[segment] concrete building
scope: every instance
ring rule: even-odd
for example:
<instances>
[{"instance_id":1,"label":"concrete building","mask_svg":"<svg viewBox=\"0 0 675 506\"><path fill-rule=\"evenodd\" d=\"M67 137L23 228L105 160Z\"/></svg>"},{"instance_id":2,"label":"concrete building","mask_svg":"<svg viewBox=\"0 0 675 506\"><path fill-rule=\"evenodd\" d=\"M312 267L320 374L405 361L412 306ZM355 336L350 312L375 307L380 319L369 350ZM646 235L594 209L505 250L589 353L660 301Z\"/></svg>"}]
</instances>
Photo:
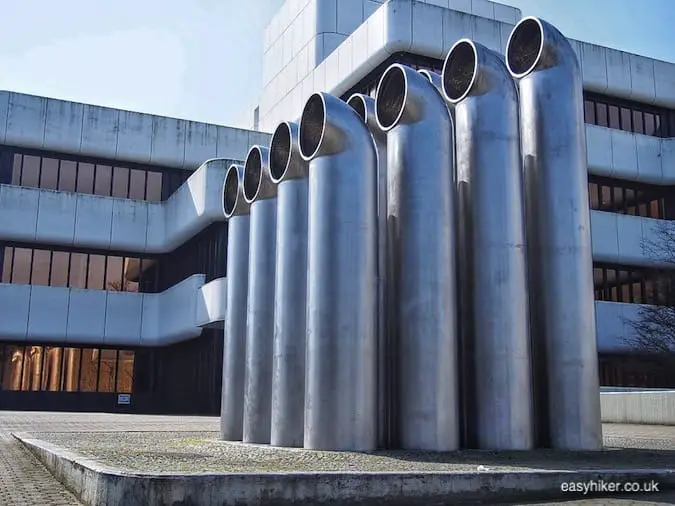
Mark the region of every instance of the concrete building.
<instances>
[{"instance_id":1,"label":"concrete building","mask_svg":"<svg viewBox=\"0 0 675 506\"><path fill-rule=\"evenodd\" d=\"M486 0L287 0L265 30L263 86L258 107L252 113L250 131L0 91L0 409L130 410L140 412L219 413L223 327L226 226L221 213L221 189L227 162L243 159L251 143L268 144L269 134L280 120L296 119L310 93L323 90L344 98L357 91L373 95L380 76L392 61L440 72L446 52L456 40L467 36L503 54L510 30L524 12ZM583 70L599 354L602 385L675 386L675 374L657 369L623 342L629 331L626 319L636 318L642 304L658 303L652 286L675 265L644 250L643 242L654 237L659 226L675 216L675 64L573 40Z\"/></svg>"}]
</instances>

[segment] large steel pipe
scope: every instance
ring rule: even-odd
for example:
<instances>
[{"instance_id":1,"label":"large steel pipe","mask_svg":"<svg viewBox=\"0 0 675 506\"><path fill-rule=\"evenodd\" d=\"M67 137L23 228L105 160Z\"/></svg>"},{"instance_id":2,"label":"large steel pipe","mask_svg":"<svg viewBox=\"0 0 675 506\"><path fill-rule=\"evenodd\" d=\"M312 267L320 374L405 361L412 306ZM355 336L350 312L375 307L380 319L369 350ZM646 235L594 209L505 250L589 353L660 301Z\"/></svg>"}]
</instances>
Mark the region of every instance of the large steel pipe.
<instances>
[{"instance_id":1,"label":"large steel pipe","mask_svg":"<svg viewBox=\"0 0 675 506\"><path fill-rule=\"evenodd\" d=\"M308 164L301 156L299 150L298 124L290 122L281 122L275 130L270 146L270 171L272 180L277 186L277 225L275 301L271 438L271 445L302 448L304 433L305 350L306 330L307 237L308 189Z\"/></svg>"},{"instance_id":2,"label":"large steel pipe","mask_svg":"<svg viewBox=\"0 0 675 506\"><path fill-rule=\"evenodd\" d=\"M365 125L349 105L329 94L315 93L308 100L303 110L300 126L300 148L303 158L309 162L308 283L306 393L304 447L312 449L365 451L374 449L377 444L377 334L377 161L374 143Z\"/></svg>"},{"instance_id":3,"label":"large steel pipe","mask_svg":"<svg viewBox=\"0 0 675 506\"><path fill-rule=\"evenodd\" d=\"M456 338L454 212L452 120L441 96L428 80L411 68L394 63L383 75L378 87L376 102L377 123L387 132L388 172L388 262L393 266L389 297L393 298L390 322L398 357L397 376L398 444L405 449L448 451L458 449L458 407L456 365Z\"/></svg>"},{"instance_id":4,"label":"large steel pipe","mask_svg":"<svg viewBox=\"0 0 675 506\"><path fill-rule=\"evenodd\" d=\"M269 170L269 152L268 148L255 145L249 151L245 165L243 182L245 199L250 205L250 246L248 280L245 398L243 432L243 441L250 443L269 443L271 434L272 371L273 357L275 267L276 259L276 216L277 212L276 185L272 182Z\"/></svg>"},{"instance_id":5,"label":"large steel pipe","mask_svg":"<svg viewBox=\"0 0 675 506\"><path fill-rule=\"evenodd\" d=\"M438 91L442 96L443 92L442 76L436 72L426 69L421 69L417 71L430 82Z\"/></svg>"},{"instance_id":6,"label":"large steel pipe","mask_svg":"<svg viewBox=\"0 0 675 506\"><path fill-rule=\"evenodd\" d=\"M243 435L246 345L246 328L248 284L250 207L243 194L243 183L244 167L240 165L231 165L226 174L223 191L223 210L228 222L226 315L224 325L223 370L221 398L221 413L220 430L222 439L230 441L242 441Z\"/></svg>"},{"instance_id":7,"label":"large steel pipe","mask_svg":"<svg viewBox=\"0 0 675 506\"><path fill-rule=\"evenodd\" d=\"M520 93L521 140L526 192L526 213L530 247L533 350L536 362L546 366L535 371L538 385L548 384L540 389L537 396L539 406L548 406L548 434L541 434L541 442L557 448L574 450L597 449L602 445L592 268L592 260L582 82L578 60L568 40L553 26L537 18L527 16L515 26L507 43L506 62L513 77L517 79Z\"/></svg>"},{"instance_id":8,"label":"large steel pipe","mask_svg":"<svg viewBox=\"0 0 675 506\"><path fill-rule=\"evenodd\" d=\"M456 144L456 174L458 187L461 257L459 270L462 297L467 306L466 319L462 322L471 333L464 336L473 344L473 356L467 357L473 366L467 373L473 375L475 387L469 394L476 397L476 439L479 448L497 450L524 450L533 448L534 442L532 411L528 297L526 257L525 226L520 149L517 89L500 55L477 43L463 38L451 48L445 61L443 72L443 93L454 109Z\"/></svg>"},{"instance_id":9,"label":"large steel pipe","mask_svg":"<svg viewBox=\"0 0 675 506\"><path fill-rule=\"evenodd\" d=\"M372 97L358 93L352 95L347 102L364 122L371 134L376 147L377 159L377 197L378 277L378 343L377 350L378 370L377 374L378 388L378 446L382 448L390 447L391 440L391 416L390 411L393 405L393 401L391 397L392 361L391 347L389 345L387 325L387 293L386 250L387 206L386 202L387 186L387 151L386 134L382 131L377 123L375 115L375 101Z\"/></svg>"}]
</instances>

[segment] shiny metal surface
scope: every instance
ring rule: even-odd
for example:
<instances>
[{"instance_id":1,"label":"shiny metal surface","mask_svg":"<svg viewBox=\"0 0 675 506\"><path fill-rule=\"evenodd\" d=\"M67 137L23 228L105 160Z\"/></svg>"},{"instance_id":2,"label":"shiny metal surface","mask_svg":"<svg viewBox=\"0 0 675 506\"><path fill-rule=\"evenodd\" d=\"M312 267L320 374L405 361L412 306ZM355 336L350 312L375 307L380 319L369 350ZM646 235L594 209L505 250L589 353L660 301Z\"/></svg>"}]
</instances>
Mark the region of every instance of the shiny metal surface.
<instances>
[{"instance_id":1,"label":"shiny metal surface","mask_svg":"<svg viewBox=\"0 0 675 506\"><path fill-rule=\"evenodd\" d=\"M243 422L245 385L246 321L248 284L250 207L243 194L243 180L244 168L240 165L231 165L226 174L223 191L223 210L228 222L226 315L224 325L223 366L220 430L221 439L231 441L241 441L243 437Z\"/></svg>"},{"instance_id":2,"label":"shiny metal surface","mask_svg":"<svg viewBox=\"0 0 675 506\"><path fill-rule=\"evenodd\" d=\"M443 95L443 87L442 76L437 73L427 69L421 69L417 71L428 80L441 95Z\"/></svg>"},{"instance_id":3,"label":"shiny metal surface","mask_svg":"<svg viewBox=\"0 0 675 506\"><path fill-rule=\"evenodd\" d=\"M375 144L377 156L377 201L378 275L378 348L377 354L378 366L377 380L378 384L378 446L382 448L389 448L391 441L391 410L393 406L393 401L391 397L392 353L388 344L386 286L386 267L387 193L387 145L386 134L382 131L377 123L375 115L375 101L372 97L362 94L354 94L346 101L357 113L367 126L373 138Z\"/></svg>"},{"instance_id":4,"label":"shiny metal surface","mask_svg":"<svg viewBox=\"0 0 675 506\"><path fill-rule=\"evenodd\" d=\"M388 271L391 275L390 282L392 344L397 355L396 393L397 399L398 445L405 449L448 451L457 449L459 445L456 339L456 301L455 248L452 129L452 121L441 96L427 79L409 67L393 64L382 76L377 90L376 113L378 124L387 133L388 171Z\"/></svg>"},{"instance_id":5,"label":"shiny metal surface","mask_svg":"<svg viewBox=\"0 0 675 506\"><path fill-rule=\"evenodd\" d=\"M539 418L547 413L549 434L541 434L540 443L563 449L584 450L601 448L601 432L592 261L582 84L579 63L569 41L553 26L537 18L529 17L520 21L512 31L507 45L506 62L511 73L518 81L520 96L521 140L526 190L526 213L530 246L532 327L534 362L546 366L535 369ZM547 403L548 413L541 409Z\"/></svg>"},{"instance_id":6,"label":"shiny metal surface","mask_svg":"<svg viewBox=\"0 0 675 506\"><path fill-rule=\"evenodd\" d=\"M526 261L525 222L521 168L517 88L500 55L477 43L464 38L453 45L446 58L443 71L443 90L445 98L454 106L455 115L456 156L460 241L461 249L459 266L460 292L466 309L461 322L468 332L461 337L472 342L473 353L466 357L466 373L474 375L475 390L466 393L476 398L476 440L478 448L494 450L526 450L534 447L529 331L529 308Z\"/></svg>"},{"instance_id":7,"label":"shiny metal surface","mask_svg":"<svg viewBox=\"0 0 675 506\"><path fill-rule=\"evenodd\" d=\"M308 183L308 163L299 155L299 126L292 122L283 122L277 126L270 143L270 172L273 182L277 184L277 230L275 282L274 337L271 429L271 444L276 446L303 447L304 424L305 358L306 318Z\"/></svg>"},{"instance_id":8,"label":"shiny metal surface","mask_svg":"<svg viewBox=\"0 0 675 506\"><path fill-rule=\"evenodd\" d=\"M250 443L269 443L271 434L272 371L273 355L275 266L276 258L276 217L277 211L276 186L271 179L269 169L269 151L266 147L252 146L246 160L243 183L245 200L250 204L249 268L248 276L245 394L244 405L243 441Z\"/></svg>"},{"instance_id":9,"label":"shiny metal surface","mask_svg":"<svg viewBox=\"0 0 675 506\"><path fill-rule=\"evenodd\" d=\"M304 447L312 449L365 451L374 449L377 444L377 190L377 161L374 143L365 125L351 107L336 97L323 93L315 93L306 102L300 124L300 146L303 159L310 161L309 174L308 263L306 389Z\"/></svg>"}]
</instances>

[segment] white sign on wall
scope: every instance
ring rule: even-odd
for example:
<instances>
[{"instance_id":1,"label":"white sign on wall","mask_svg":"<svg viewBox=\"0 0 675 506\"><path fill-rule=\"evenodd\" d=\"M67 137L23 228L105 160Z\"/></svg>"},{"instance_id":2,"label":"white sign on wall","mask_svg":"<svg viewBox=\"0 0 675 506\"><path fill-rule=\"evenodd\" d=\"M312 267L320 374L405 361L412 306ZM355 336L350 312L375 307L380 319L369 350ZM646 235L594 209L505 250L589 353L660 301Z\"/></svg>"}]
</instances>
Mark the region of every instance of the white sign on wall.
<instances>
[{"instance_id":1,"label":"white sign on wall","mask_svg":"<svg viewBox=\"0 0 675 506\"><path fill-rule=\"evenodd\" d=\"M118 394L118 405L130 405L131 399L131 395L129 394Z\"/></svg>"}]
</instances>

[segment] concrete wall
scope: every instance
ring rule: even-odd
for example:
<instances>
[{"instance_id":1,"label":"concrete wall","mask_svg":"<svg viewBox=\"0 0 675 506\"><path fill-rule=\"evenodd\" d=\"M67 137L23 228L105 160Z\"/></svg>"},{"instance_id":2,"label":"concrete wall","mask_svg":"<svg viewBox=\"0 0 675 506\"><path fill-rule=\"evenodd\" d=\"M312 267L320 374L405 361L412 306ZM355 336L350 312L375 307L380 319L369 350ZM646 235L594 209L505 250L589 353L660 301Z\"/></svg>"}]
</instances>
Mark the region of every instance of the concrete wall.
<instances>
[{"instance_id":1,"label":"concrete wall","mask_svg":"<svg viewBox=\"0 0 675 506\"><path fill-rule=\"evenodd\" d=\"M675 391L670 390L641 390L643 391L602 392L600 396L602 421L606 423L675 425Z\"/></svg>"},{"instance_id":2,"label":"concrete wall","mask_svg":"<svg viewBox=\"0 0 675 506\"><path fill-rule=\"evenodd\" d=\"M105 158L111 160L127 161L193 170L206 160L212 158L244 159L251 144L261 143L267 145L270 136L259 132L108 108L5 91L0 92L0 143L9 145Z\"/></svg>"},{"instance_id":3,"label":"concrete wall","mask_svg":"<svg viewBox=\"0 0 675 506\"><path fill-rule=\"evenodd\" d=\"M89 290L71 288L10 284L0 284L0 305L3 315L11 315L11 318L0 318L0 341L27 342L41 341L49 343L124 346L159 346L190 339L201 335L202 326L210 325L222 320L225 313L225 295L226 285L224 277L204 285L204 275L194 275L162 293L156 294Z\"/></svg>"},{"instance_id":4,"label":"concrete wall","mask_svg":"<svg viewBox=\"0 0 675 506\"><path fill-rule=\"evenodd\" d=\"M341 20L332 7L337 0L321 0L321 11L316 17L322 21L314 30L310 17L310 32L322 32L328 50L320 53L324 58L307 58L293 41L293 23L304 24L292 16L299 2L288 2L287 13L280 12L277 20L270 24L265 66L272 69L266 71L260 102L261 130L271 131L279 121L297 117L310 94L317 91L326 91L340 95L356 84L394 52L404 51L442 59L453 43L463 37L469 37L503 54L512 26L520 17L520 11L483 0L429 0L425 2L410 0L392 0L379 6L361 0L362 10L355 1L355 11L365 13L363 9L378 8L365 19L347 38L340 32L323 31L325 26L331 29ZM675 107L675 65L637 55L576 41L571 42L580 59L585 89L668 107ZM343 26L351 26L344 17ZM332 47L342 38L337 48ZM310 8L310 2L305 2L306 8Z\"/></svg>"},{"instance_id":5,"label":"concrete wall","mask_svg":"<svg viewBox=\"0 0 675 506\"><path fill-rule=\"evenodd\" d=\"M211 223L225 220L222 205L222 190L227 169L233 161L222 159L215 159L204 162L166 202L151 202L51 190L0 185L0 240L55 244L132 252L159 253L172 251Z\"/></svg>"}]
</instances>

